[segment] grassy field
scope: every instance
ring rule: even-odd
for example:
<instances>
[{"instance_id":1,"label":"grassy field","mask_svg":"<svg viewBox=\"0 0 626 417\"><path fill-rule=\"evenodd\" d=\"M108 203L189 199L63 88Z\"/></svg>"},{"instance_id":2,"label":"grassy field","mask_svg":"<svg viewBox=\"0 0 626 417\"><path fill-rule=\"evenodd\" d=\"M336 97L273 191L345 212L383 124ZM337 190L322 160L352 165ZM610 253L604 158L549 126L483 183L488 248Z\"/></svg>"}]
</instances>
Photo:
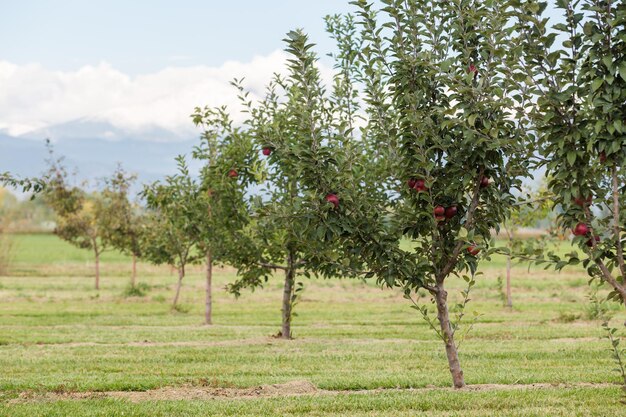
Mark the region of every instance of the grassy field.
<instances>
[{"instance_id":1,"label":"grassy field","mask_svg":"<svg viewBox=\"0 0 626 417\"><path fill-rule=\"evenodd\" d=\"M461 347L461 359L469 389L453 392L442 344L400 293L355 280L308 281L294 323L295 341L273 339L280 326L281 277L277 277L264 289L235 300L222 289L234 276L234 271L221 269L216 273L214 327L203 326L203 278L199 266L186 278L182 296L182 312L170 311L175 278L167 268L139 265L140 281L149 286L145 297L124 297L130 271L129 259L113 252L104 256L101 292L94 291L90 253L77 250L48 235L16 235L10 276L0 277L0 416L494 416L626 416L625 406L620 403L619 381L595 311L590 303L586 274L573 270L559 274L520 267L514 270L514 309L503 308L501 278L504 264L500 258L484 266L468 310L481 315ZM613 323L623 322L626 316L622 310L612 306ZM451 294L458 296L462 282L451 278Z\"/></svg>"}]
</instances>

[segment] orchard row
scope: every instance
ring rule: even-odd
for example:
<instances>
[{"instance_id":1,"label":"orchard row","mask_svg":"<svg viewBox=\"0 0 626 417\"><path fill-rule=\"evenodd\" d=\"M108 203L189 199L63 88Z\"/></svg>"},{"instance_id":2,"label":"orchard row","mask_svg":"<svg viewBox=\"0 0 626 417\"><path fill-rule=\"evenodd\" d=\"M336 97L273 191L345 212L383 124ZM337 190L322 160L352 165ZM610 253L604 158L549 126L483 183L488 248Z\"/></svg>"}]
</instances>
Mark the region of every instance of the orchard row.
<instances>
[{"instance_id":1,"label":"orchard row","mask_svg":"<svg viewBox=\"0 0 626 417\"><path fill-rule=\"evenodd\" d=\"M626 298L625 232L626 170L626 2L556 1L565 19L555 24L543 15L548 3L533 1L384 1L381 9L364 0L355 0L355 15L327 17L328 32L336 42L334 79L326 86L312 44L302 31L289 32L286 39L287 71L270 80L263 96L247 91L240 79L233 83L241 100L241 117L236 109L197 108L192 119L204 132L192 156L204 164L199 176L190 175L184 158L179 158L179 173L144 188L146 210L139 210L127 201L128 177L120 171L97 200L66 185L62 169L54 166L46 194L59 213L59 235L98 254L105 241L151 262L175 265L181 283L187 263L207 261L207 323L210 319L211 266L216 262L232 265L238 270L238 279L228 287L234 293L262 285L274 271L285 272L281 337L291 338L292 307L298 296L302 276L375 278L380 285L401 288L410 300L419 289L429 293L436 308L437 333L444 345L454 386L465 386L455 336L460 324L451 322L445 283L449 277L463 277L471 290L478 263L496 252L557 267L583 265L591 277L611 287L610 299L623 303ZM560 228L572 230L581 251L563 257L527 245L521 253L497 247L491 234L522 209L534 205L521 192L537 172L546 172L549 195ZM403 249L402 240L412 240L411 250ZM428 308L417 306L428 319ZM107 236L114 229L121 237Z\"/></svg>"}]
</instances>

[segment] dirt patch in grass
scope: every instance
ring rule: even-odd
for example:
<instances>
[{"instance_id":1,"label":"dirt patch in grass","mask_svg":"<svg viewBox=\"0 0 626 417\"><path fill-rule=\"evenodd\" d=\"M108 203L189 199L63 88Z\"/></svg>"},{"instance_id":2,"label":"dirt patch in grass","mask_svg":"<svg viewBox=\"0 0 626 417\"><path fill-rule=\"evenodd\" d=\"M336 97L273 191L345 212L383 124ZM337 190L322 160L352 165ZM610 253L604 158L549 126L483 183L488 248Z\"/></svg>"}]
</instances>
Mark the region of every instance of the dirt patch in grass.
<instances>
[{"instance_id":1,"label":"dirt patch in grass","mask_svg":"<svg viewBox=\"0 0 626 417\"><path fill-rule=\"evenodd\" d=\"M125 399L134 402L154 401L165 400L199 400L215 398L244 398L275 397L305 395L315 394L319 391L316 386L307 381L295 381L282 384L266 385L250 388L222 388L200 387L169 387L143 392L116 392L104 393L107 398Z\"/></svg>"},{"instance_id":2,"label":"dirt patch in grass","mask_svg":"<svg viewBox=\"0 0 626 417\"><path fill-rule=\"evenodd\" d=\"M578 338L563 338L547 339L551 342L556 343L574 343L593 342L597 342L602 341L602 338L598 337L580 337Z\"/></svg>"},{"instance_id":3,"label":"dirt patch in grass","mask_svg":"<svg viewBox=\"0 0 626 417\"><path fill-rule=\"evenodd\" d=\"M400 389L381 388L372 390L341 390L335 391L318 389L314 384L305 380L301 380L280 384L266 385L249 388L224 388L209 386L192 386L166 387L145 391L76 392L48 392L44 393L31 391L20 393L18 397L8 401L9 405L34 402L51 402L73 400L100 399L121 399L137 403L151 401L205 400L225 398L230 399L240 399L286 397L309 395L322 395L326 396L356 394L366 395L371 394L379 394L387 392L413 392L444 391L477 392L501 390L528 390L584 388L599 389L619 386L615 384L582 383L568 384L549 383L521 384L484 384L470 385L460 390L430 386L422 388Z\"/></svg>"},{"instance_id":4,"label":"dirt patch in grass","mask_svg":"<svg viewBox=\"0 0 626 417\"><path fill-rule=\"evenodd\" d=\"M277 397L315 394L319 392L318 388L308 381L294 381L282 384L265 385L251 388L229 388L189 386L173 387L167 387L145 391L120 391L98 392L49 392L45 393L29 392L23 392L16 398L9 400L9 403L24 403L42 401L52 401L50 402L69 400L101 399L110 398L127 400L133 402L187 400L204 400L220 398L242 398Z\"/></svg>"},{"instance_id":5,"label":"dirt patch in grass","mask_svg":"<svg viewBox=\"0 0 626 417\"><path fill-rule=\"evenodd\" d=\"M37 342L33 343L39 346L71 348L78 347L88 347L92 346L107 347L203 347L226 346L244 346L264 344L272 344L276 339L269 337L260 337L258 338L242 339L207 341L171 341L155 342L147 340L141 341L119 342L108 343L90 342Z\"/></svg>"}]
</instances>

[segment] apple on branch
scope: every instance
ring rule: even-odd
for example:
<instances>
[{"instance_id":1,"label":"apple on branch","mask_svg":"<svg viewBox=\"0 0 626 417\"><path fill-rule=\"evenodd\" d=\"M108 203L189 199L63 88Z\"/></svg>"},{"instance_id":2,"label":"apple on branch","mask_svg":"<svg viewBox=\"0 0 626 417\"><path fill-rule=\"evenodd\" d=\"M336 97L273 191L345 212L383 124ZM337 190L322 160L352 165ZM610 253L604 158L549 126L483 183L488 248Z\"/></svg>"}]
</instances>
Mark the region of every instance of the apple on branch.
<instances>
[{"instance_id":1,"label":"apple on branch","mask_svg":"<svg viewBox=\"0 0 626 417\"><path fill-rule=\"evenodd\" d=\"M335 209L339 208L339 199L337 195L333 193L330 193L326 195L325 200L329 203L333 205Z\"/></svg>"},{"instance_id":2,"label":"apple on branch","mask_svg":"<svg viewBox=\"0 0 626 417\"><path fill-rule=\"evenodd\" d=\"M433 212L435 217L437 221L441 221L445 220L446 216L446 211L445 207L439 205L435 207Z\"/></svg>"},{"instance_id":3,"label":"apple on branch","mask_svg":"<svg viewBox=\"0 0 626 417\"><path fill-rule=\"evenodd\" d=\"M589 232L590 230L587 224L583 223L578 223L574 229L572 233L576 236L586 236Z\"/></svg>"},{"instance_id":4,"label":"apple on branch","mask_svg":"<svg viewBox=\"0 0 626 417\"><path fill-rule=\"evenodd\" d=\"M445 216L447 219L451 219L455 217L458 213L458 207L455 205L453 205L445 209Z\"/></svg>"},{"instance_id":5,"label":"apple on branch","mask_svg":"<svg viewBox=\"0 0 626 417\"><path fill-rule=\"evenodd\" d=\"M468 253L473 256L477 256L480 252L481 250L476 245L472 244L467 249Z\"/></svg>"}]
</instances>

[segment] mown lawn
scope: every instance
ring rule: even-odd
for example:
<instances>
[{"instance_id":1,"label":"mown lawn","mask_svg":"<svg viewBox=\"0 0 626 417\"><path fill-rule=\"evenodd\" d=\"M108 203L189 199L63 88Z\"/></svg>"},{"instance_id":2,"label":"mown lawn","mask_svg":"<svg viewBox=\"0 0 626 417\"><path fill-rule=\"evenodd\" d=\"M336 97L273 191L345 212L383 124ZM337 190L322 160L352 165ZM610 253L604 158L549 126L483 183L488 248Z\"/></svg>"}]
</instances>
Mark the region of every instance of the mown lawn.
<instances>
[{"instance_id":1,"label":"mown lawn","mask_svg":"<svg viewBox=\"0 0 626 417\"><path fill-rule=\"evenodd\" d=\"M216 272L214 326L203 326L203 279L199 266L186 279L182 297L182 312L172 312L169 305L175 279L168 269L140 265L140 281L149 285L145 297L124 298L130 267L127 257L112 252L104 258L102 291L94 291L89 252L79 251L48 235L16 236L11 276L0 278L0 416L129 416L203 416L207 415L260 416L416 416L611 416L626 415L625 407L620 401L619 381L598 318L589 301L590 292L584 272L572 270L559 274L521 267L514 269L514 309L503 308L501 279L504 274L502 259L486 265L473 292L467 318L469 324L475 310L480 316L460 349L467 384L501 384L457 392L448 389L450 378L443 348L428 326L397 291L377 288L375 284L348 280L308 281L294 324L296 340L287 342L270 337L278 331L280 322L281 277L276 277L264 289L235 300L222 289L235 275L230 269ZM194 397L194 392L210 389L242 389L304 380L316 388L309 392L285 392L271 396ZM180 398L154 398L138 401L108 395L114 391L142 391L174 387L182 393ZM613 324L626 320L623 310L612 307ZM457 297L463 281L452 279L450 293Z\"/></svg>"}]
</instances>

